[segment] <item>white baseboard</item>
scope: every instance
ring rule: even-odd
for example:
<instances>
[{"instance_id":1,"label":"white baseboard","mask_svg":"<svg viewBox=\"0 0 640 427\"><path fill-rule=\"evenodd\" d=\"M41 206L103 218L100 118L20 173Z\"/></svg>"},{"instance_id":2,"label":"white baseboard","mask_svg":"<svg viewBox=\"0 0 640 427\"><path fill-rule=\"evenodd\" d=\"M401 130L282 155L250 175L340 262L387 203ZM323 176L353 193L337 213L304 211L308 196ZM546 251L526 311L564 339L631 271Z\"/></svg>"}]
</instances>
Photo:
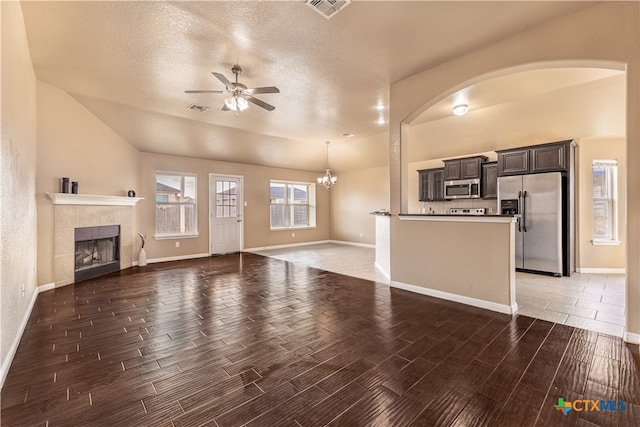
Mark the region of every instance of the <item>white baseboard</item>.
<instances>
[{"instance_id":1,"label":"white baseboard","mask_svg":"<svg viewBox=\"0 0 640 427\"><path fill-rule=\"evenodd\" d=\"M640 334L630 332L626 331L626 327L625 330L623 334L623 340L628 343L633 344L640 345Z\"/></svg>"},{"instance_id":2,"label":"white baseboard","mask_svg":"<svg viewBox=\"0 0 640 427\"><path fill-rule=\"evenodd\" d=\"M386 279L390 281L390 274L379 265L376 261L374 265L378 272L380 272Z\"/></svg>"},{"instance_id":3,"label":"white baseboard","mask_svg":"<svg viewBox=\"0 0 640 427\"><path fill-rule=\"evenodd\" d=\"M178 261L192 259L209 257L211 255L208 253L201 253L199 254L192 254L160 258L148 259L148 264L172 261ZM137 266L137 261L136 264Z\"/></svg>"},{"instance_id":4,"label":"white baseboard","mask_svg":"<svg viewBox=\"0 0 640 427\"><path fill-rule=\"evenodd\" d=\"M409 284L393 281L389 284L394 287L421 294L477 307L481 308L506 314L514 314L518 309L516 302L511 306L460 295Z\"/></svg>"},{"instance_id":5,"label":"white baseboard","mask_svg":"<svg viewBox=\"0 0 640 427\"><path fill-rule=\"evenodd\" d=\"M315 241L296 243L289 244L268 246L249 248L245 248L242 252L252 252L275 249L279 249L299 247L314 245L333 243L334 244L348 245L368 248L375 249L375 244L367 244L363 243L353 242L334 240L322 240L320 241Z\"/></svg>"},{"instance_id":6,"label":"white baseboard","mask_svg":"<svg viewBox=\"0 0 640 427\"><path fill-rule=\"evenodd\" d=\"M331 240L324 240L320 241L305 242L297 243L280 245L266 246L261 247L247 248L243 249L243 252L253 252L267 250L288 248L305 246L321 244L331 243Z\"/></svg>"},{"instance_id":7,"label":"white baseboard","mask_svg":"<svg viewBox=\"0 0 640 427\"><path fill-rule=\"evenodd\" d=\"M624 274L626 273L626 269L622 268L576 268L576 272L580 273L591 274Z\"/></svg>"},{"instance_id":8,"label":"white baseboard","mask_svg":"<svg viewBox=\"0 0 640 427\"><path fill-rule=\"evenodd\" d=\"M56 287L55 283L49 283L47 284L46 284L38 286L38 293L44 292L46 291L55 289Z\"/></svg>"},{"instance_id":9,"label":"white baseboard","mask_svg":"<svg viewBox=\"0 0 640 427\"><path fill-rule=\"evenodd\" d=\"M331 243L346 245L362 247L368 248L375 249L375 244L370 244L354 242L345 241L333 240L328 241Z\"/></svg>"},{"instance_id":10,"label":"white baseboard","mask_svg":"<svg viewBox=\"0 0 640 427\"><path fill-rule=\"evenodd\" d=\"M0 372L0 389L4 384L4 382L8 373L18 348L20 341L25 330L37 298L38 294L46 290L54 289L55 285L52 283L41 286L37 286L32 296L27 309L25 312L15 337L3 363Z\"/></svg>"}]
</instances>

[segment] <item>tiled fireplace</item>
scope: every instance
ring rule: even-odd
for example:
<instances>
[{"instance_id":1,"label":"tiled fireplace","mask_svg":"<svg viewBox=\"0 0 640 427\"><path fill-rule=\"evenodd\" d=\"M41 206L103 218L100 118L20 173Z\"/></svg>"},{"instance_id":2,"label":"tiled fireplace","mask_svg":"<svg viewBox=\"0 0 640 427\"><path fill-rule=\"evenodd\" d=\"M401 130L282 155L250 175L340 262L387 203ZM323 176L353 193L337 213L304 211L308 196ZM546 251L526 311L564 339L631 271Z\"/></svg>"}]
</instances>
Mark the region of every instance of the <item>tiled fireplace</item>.
<instances>
[{"instance_id":1,"label":"tiled fireplace","mask_svg":"<svg viewBox=\"0 0 640 427\"><path fill-rule=\"evenodd\" d=\"M129 268L133 265L134 255L134 205L141 198L136 198L50 193L49 197L54 201L54 263L55 285L62 286L77 281L75 276L78 254L76 247L76 230L90 227L117 226L119 230L118 246L115 250L119 256L119 269ZM95 253L95 257L101 257L106 256ZM115 227L106 227L113 231ZM87 277L81 277L77 280L82 280ZM90 257L94 257L93 251Z\"/></svg>"},{"instance_id":2,"label":"tiled fireplace","mask_svg":"<svg viewBox=\"0 0 640 427\"><path fill-rule=\"evenodd\" d=\"M75 229L75 261L74 280L77 282L87 279L118 271L120 270L120 225L102 225L104 226L81 227Z\"/></svg>"}]
</instances>

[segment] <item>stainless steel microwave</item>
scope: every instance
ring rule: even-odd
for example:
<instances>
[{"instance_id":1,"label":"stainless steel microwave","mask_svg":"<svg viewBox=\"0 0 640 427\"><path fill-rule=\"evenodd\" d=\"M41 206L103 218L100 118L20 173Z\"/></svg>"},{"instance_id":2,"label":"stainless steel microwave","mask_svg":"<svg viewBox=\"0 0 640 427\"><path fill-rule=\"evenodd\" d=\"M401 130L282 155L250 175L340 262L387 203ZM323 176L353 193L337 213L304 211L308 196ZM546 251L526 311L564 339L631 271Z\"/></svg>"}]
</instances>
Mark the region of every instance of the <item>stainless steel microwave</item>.
<instances>
[{"instance_id":1,"label":"stainless steel microwave","mask_svg":"<svg viewBox=\"0 0 640 427\"><path fill-rule=\"evenodd\" d=\"M480 179L474 179L457 180L449 181L445 181L444 186L445 199L480 198Z\"/></svg>"}]
</instances>

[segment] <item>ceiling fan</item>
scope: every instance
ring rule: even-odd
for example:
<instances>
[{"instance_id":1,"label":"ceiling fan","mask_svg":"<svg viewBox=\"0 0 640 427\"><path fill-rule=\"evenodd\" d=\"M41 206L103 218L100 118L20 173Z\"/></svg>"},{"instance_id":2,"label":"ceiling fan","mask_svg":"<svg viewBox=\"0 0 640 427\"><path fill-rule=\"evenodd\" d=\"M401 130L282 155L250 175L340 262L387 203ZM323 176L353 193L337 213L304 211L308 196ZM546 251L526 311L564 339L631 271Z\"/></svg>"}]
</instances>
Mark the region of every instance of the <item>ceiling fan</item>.
<instances>
[{"instance_id":1,"label":"ceiling fan","mask_svg":"<svg viewBox=\"0 0 640 427\"><path fill-rule=\"evenodd\" d=\"M242 69L239 65L234 65L231 70L235 76L235 82L231 82L222 74L214 72L211 73L225 85L226 90L186 90L185 93L213 93L228 94L229 96L225 101L222 111L236 111L236 116L249 107L248 101L269 111L275 110L275 107L251 95L257 94L280 93L279 89L273 86L267 87L249 88L245 85L238 82L238 76L242 73Z\"/></svg>"}]
</instances>

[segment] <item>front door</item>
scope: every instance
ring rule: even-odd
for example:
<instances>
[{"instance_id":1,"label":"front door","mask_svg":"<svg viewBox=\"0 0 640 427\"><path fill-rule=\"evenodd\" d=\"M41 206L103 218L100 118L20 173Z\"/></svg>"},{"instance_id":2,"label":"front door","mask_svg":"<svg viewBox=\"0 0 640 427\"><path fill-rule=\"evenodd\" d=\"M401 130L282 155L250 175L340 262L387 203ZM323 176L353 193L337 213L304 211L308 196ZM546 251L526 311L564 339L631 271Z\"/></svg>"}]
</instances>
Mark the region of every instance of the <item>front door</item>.
<instances>
[{"instance_id":1,"label":"front door","mask_svg":"<svg viewBox=\"0 0 640 427\"><path fill-rule=\"evenodd\" d=\"M210 175L210 251L211 255L218 254L238 252L242 249L242 238L243 232L242 221L242 177L226 175Z\"/></svg>"}]
</instances>

